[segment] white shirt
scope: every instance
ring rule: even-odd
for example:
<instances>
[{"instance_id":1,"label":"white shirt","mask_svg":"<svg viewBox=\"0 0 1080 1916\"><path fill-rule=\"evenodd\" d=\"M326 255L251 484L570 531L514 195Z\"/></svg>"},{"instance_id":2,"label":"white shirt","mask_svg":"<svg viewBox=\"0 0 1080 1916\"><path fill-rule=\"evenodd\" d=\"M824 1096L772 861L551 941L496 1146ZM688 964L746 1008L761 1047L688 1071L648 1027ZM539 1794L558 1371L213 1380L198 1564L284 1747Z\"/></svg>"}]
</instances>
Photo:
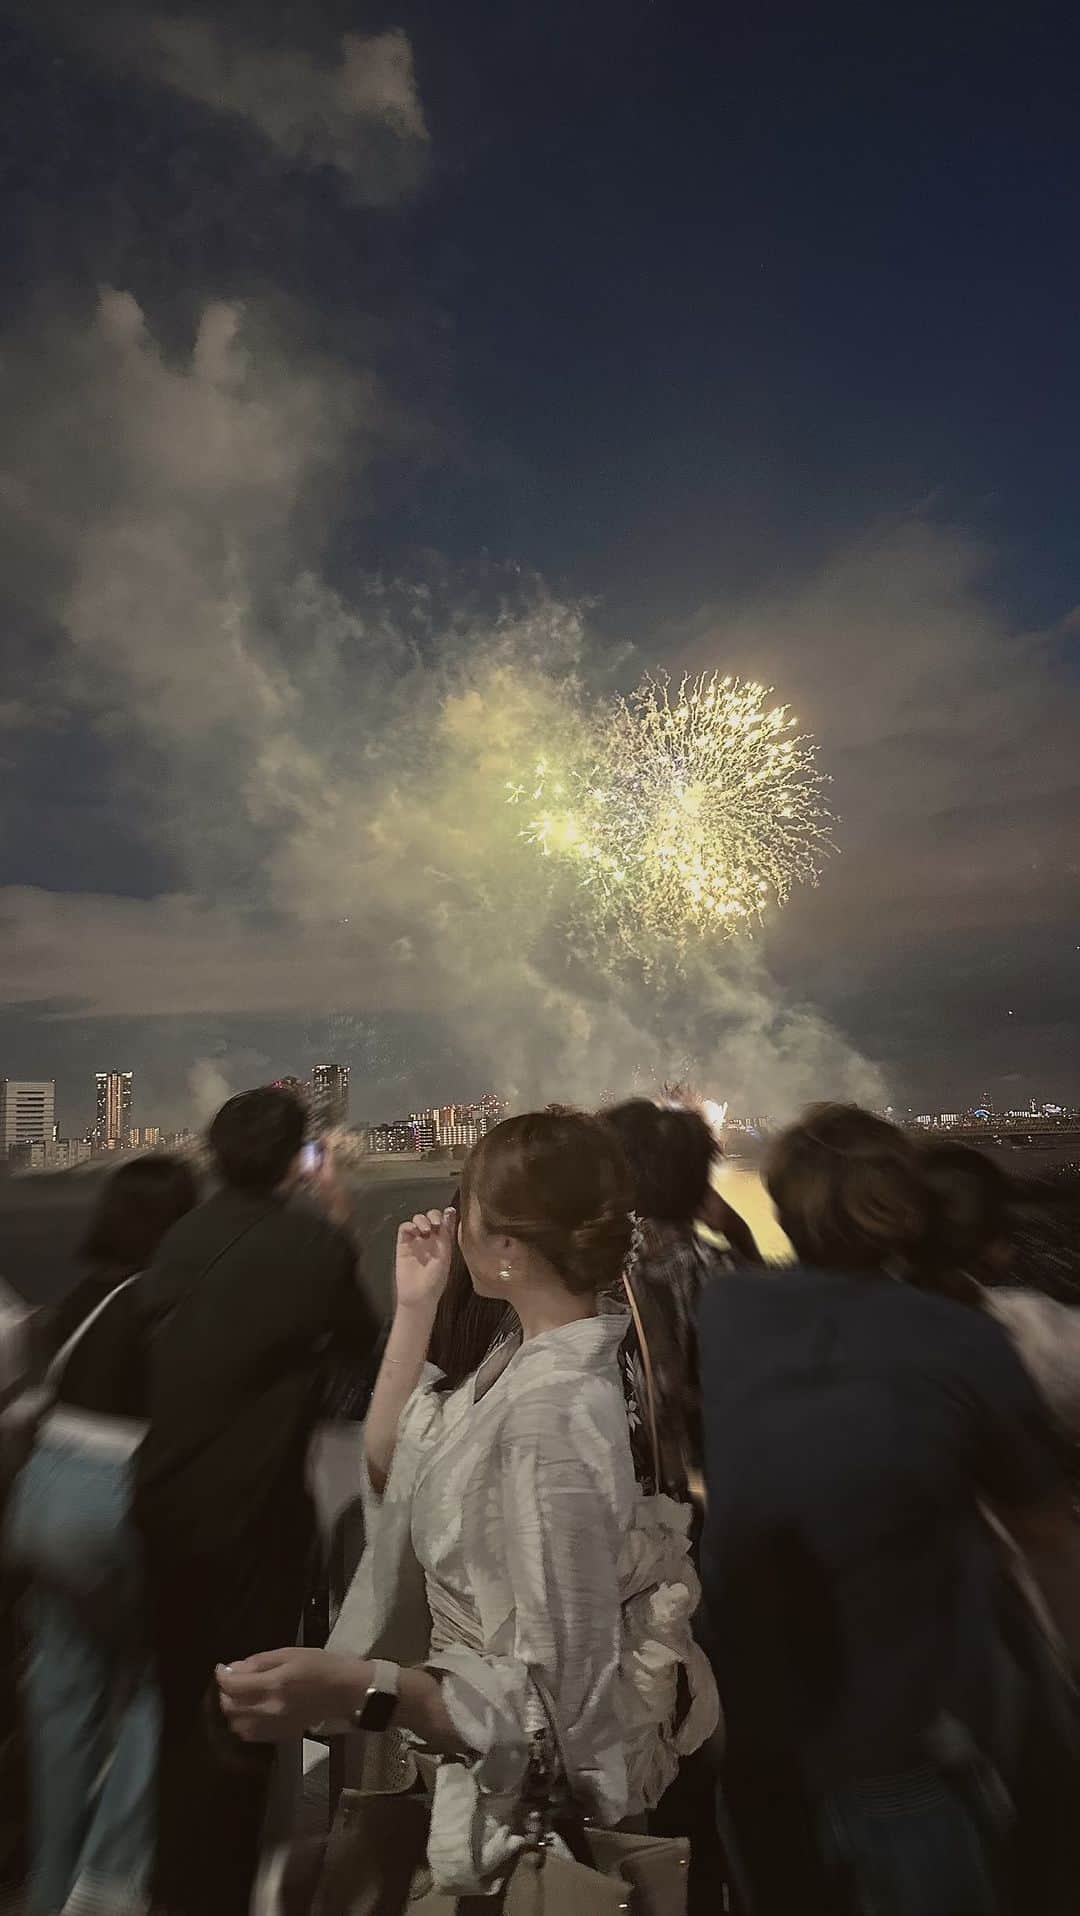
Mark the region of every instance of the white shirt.
<instances>
[{"instance_id":1,"label":"white shirt","mask_svg":"<svg viewBox=\"0 0 1080 1916\"><path fill-rule=\"evenodd\" d=\"M627 1323L621 1315L583 1319L495 1355L476 1377L448 1396L433 1392L431 1372L405 1407L384 1498L372 1515L371 1539L330 1640L330 1648L424 1663L441 1676L445 1706L473 1760L439 1766L428 1858L439 1884L469 1894L507 1863L520 1842L511 1826L539 1716L528 1670L536 1670L555 1700L574 1794L586 1811L607 1826L656 1802L676 1773L679 1755L699 1746L715 1729L719 1711L711 1673L689 1630L699 1591L688 1544L689 1511L665 1498L642 1498L635 1483L617 1357ZM693 1701L689 1716L675 1733L676 1684L680 1666L686 1669Z\"/></svg>"}]
</instances>

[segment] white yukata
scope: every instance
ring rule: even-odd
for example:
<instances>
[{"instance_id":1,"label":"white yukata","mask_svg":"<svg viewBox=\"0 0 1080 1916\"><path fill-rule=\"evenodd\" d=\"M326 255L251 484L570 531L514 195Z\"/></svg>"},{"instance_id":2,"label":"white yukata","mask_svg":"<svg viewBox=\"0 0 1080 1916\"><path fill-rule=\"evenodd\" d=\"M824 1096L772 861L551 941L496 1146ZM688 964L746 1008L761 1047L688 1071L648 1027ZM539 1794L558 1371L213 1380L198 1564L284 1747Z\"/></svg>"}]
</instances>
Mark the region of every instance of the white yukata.
<instances>
[{"instance_id":1,"label":"white yukata","mask_svg":"<svg viewBox=\"0 0 1080 1916\"><path fill-rule=\"evenodd\" d=\"M617 1354L627 1326L621 1313L582 1320L495 1351L474 1378L449 1395L431 1389L439 1374L430 1368L404 1409L384 1498L369 1497L367 1547L330 1639L331 1650L424 1665L440 1675L445 1706L472 1759L439 1763L428 1856L437 1884L461 1894L475 1893L508 1865L522 1842L513 1825L538 1714L528 1669L536 1669L556 1702L573 1792L587 1814L608 1827L655 1804L677 1772L679 1757L699 1747L717 1727L719 1708L711 1672L689 1629L700 1591L688 1551L689 1510L665 1497L642 1497L634 1478ZM688 1678L690 1710L676 1731L676 1688L680 1666Z\"/></svg>"}]
</instances>

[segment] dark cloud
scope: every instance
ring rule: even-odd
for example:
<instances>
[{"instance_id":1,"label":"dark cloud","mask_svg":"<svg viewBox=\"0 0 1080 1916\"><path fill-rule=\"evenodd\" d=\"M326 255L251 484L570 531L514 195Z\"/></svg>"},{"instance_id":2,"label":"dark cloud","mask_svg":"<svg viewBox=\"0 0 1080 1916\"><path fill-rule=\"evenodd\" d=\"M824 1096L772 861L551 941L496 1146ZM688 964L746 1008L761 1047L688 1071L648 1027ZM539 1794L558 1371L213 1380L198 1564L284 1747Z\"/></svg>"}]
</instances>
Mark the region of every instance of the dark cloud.
<instances>
[{"instance_id":1,"label":"dark cloud","mask_svg":"<svg viewBox=\"0 0 1080 1916\"><path fill-rule=\"evenodd\" d=\"M273 17L235 7L224 13L198 8L142 7L127 0L115 0L88 13L43 0L38 7L20 9L61 46L77 50L99 74L109 73L196 104L218 123L254 137L285 167L306 171L326 169L337 176L349 198L361 205L389 207L415 193L427 173L430 137L414 74L412 45L399 27L368 35L352 30L329 36L314 19L293 41L275 31Z\"/></svg>"}]
</instances>

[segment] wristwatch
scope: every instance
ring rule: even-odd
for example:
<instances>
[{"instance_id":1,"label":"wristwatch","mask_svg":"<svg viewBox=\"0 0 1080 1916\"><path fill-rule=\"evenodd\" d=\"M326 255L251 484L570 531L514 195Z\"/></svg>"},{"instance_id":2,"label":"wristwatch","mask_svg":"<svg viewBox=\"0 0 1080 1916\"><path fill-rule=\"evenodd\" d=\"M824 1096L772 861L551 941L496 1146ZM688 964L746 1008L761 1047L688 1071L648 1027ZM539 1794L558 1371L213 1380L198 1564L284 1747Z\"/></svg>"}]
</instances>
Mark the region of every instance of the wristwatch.
<instances>
[{"instance_id":1,"label":"wristwatch","mask_svg":"<svg viewBox=\"0 0 1080 1916\"><path fill-rule=\"evenodd\" d=\"M399 1701L400 1667L390 1662L375 1659L372 1664L372 1679L362 1705L352 1713L352 1726L355 1730L378 1733L386 1731L390 1726Z\"/></svg>"}]
</instances>

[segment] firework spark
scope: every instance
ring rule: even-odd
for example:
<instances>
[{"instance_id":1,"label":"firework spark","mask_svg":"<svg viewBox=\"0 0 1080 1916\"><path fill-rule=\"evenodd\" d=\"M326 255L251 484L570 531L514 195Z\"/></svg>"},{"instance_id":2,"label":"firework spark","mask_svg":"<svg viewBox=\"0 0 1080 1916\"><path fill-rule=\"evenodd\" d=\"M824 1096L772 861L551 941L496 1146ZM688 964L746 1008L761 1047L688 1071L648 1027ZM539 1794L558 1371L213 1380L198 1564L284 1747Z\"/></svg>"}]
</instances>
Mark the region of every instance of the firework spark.
<instances>
[{"instance_id":1,"label":"firework spark","mask_svg":"<svg viewBox=\"0 0 1080 1916\"><path fill-rule=\"evenodd\" d=\"M796 883L814 881L829 845L830 822L812 740L800 734L787 706L769 704L771 691L755 683L709 675L683 681L675 694L667 678L646 677L632 695L596 712L585 752L569 762L540 760L532 777L509 785L508 801L528 809L523 834L543 855L569 863L607 925L685 937L690 933L730 935L752 928L772 904L782 904Z\"/></svg>"}]
</instances>

